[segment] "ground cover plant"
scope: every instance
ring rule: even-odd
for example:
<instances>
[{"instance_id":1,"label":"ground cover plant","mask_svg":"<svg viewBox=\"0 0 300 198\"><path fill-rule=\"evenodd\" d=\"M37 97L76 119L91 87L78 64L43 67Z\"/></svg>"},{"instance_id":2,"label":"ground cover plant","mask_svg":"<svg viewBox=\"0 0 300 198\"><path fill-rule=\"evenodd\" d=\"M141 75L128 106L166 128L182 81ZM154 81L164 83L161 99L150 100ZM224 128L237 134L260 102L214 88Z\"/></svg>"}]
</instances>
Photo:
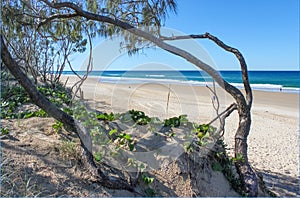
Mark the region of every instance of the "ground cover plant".
<instances>
[{"instance_id":1,"label":"ground cover plant","mask_svg":"<svg viewBox=\"0 0 300 198\"><path fill-rule=\"evenodd\" d=\"M37 107L33 107L32 109L28 108L21 108L27 105L31 104L31 105L35 106L30 99L23 87L18 84L13 85L15 86L8 86L2 87L1 96L1 119L20 119L34 117L48 117L48 114L44 110ZM39 92L40 92L58 107L65 111L70 113L71 97L71 92L67 89L62 87L62 85L59 85L54 88L47 86L38 86L37 88Z\"/></svg>"}]
</instances>

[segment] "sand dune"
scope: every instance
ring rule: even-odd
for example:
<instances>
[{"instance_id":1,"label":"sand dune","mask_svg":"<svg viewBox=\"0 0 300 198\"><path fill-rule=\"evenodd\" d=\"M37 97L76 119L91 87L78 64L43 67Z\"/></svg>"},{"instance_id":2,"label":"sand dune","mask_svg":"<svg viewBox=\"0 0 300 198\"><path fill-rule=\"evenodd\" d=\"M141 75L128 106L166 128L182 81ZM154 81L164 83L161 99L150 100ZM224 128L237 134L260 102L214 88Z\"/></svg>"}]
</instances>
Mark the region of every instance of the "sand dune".
<instances>
[{"instance_id":1,"label":"sand dune","mask_svg":"<svg viewBox=\"0 0 300 198\"><path fill-rule=\"evenodd\" d=\"M255 169L262 173L269 187L279 193L283 192L286 195L296 195L298 192L297 178L299 174L299 147L298 142L299 122L299 94L265 92L261 91L253 91L254 99L252 111L252 124L248 142L249 146L248 150L250 163ZM135 84L131 85L121 84L98 83L98 78L88 78L82 87L85 99L89 99L94 101L95 108L101 111L114 112L123 112L132 109L141 110L150 116L156 116L162 118L166 118L187 113L189 120L199 123L206 123L213 119L216 114L212 104L212 94L206 87L179 85L147 84ZM235 111L227 120L224 138L230 153L232 153L234 145L234 136L238 122L238 116ZM217 88L218 97L220 101L220 112L233 102L233 98L221 90ZM68 86L76 81L75 77L68 80ZM285 182L289 185L278 185ZM68 77L64 76L64 80Z\"/></svg>"}]
</instances>

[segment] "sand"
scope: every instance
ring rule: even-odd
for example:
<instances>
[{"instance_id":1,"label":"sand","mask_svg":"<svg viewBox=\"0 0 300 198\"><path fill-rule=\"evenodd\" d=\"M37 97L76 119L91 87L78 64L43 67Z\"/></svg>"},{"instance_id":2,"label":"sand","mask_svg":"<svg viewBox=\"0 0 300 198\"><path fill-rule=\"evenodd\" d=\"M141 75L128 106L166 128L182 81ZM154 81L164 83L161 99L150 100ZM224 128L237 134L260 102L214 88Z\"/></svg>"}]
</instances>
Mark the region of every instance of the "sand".
<instances>
[{"instance_id":1,"label":"sand","mask_svg":"<svg viewBox=\"0 0 300 198\"><path fill-rule=\"evenodd\" d=\"M299 155L298 135L299 131L299 94L273 92L253 91L254 100L252 110L252 122L251 129L248 141L248 152L249 160L254 169L255 169L263 175L268 186L280 195L298 195ZM89 77L81 87L84 93L84 98L90 101L94 108L100 111L111 112L123 112L132 109L141 110L150 116L156 116L162 119L183 114L187 114L190 121L201 123L207 123L214 118L216 114L212 104L213 95L206 87L182 85L148 84L119 84L99 83L97 77ZM224 139L228 147L229 154L233 154L234 136L238 123L238 116L235 111L226 121L226 127ZM220 101L220 112L233 102L233 98L220 89L216 90ZM73 77L69 77L67 85L70 86L77 80ZM64 76L62 81L64 82L68 77Z\"/></svg>"}]
</instances>

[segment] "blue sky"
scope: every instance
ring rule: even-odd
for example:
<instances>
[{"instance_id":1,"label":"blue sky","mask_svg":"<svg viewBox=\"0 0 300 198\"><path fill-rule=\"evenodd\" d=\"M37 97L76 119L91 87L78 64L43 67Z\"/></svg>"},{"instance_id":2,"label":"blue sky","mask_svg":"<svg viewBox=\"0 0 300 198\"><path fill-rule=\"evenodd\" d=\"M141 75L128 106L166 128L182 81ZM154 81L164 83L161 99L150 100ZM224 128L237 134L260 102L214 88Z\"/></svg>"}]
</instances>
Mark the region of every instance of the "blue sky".
<instances>
[{"instance_id":1,"label":"blue sky","mask_svg":"<svg viewBox=\"0 0 300 198\"><path fill-rule=\"evenodd\" d=\"M186 0L184 1L178 1L178 15L170 16L165 25L172 28L177 28L187 33L200 33L209 32L222 40L226 43L239 49L245 57L250 69L255 70L274 69L278 70L282 69L284 70L288 69L299 70L299 0ZM217 49L209 42L202 42L204 46L211 54L219 67L223 69L237 69L238 65L232 65L232 58L227 53L223 53Z\"/></svg>"},{"instance_id":2,"label":"blue sky","mask_svg":"<svg viewBox=\"0 0 300 198\"><path fill-rule=\"evenodd\" d=\"M165 23L165 27L170 29L176 33L177 31L183 34L199 34L208 32L216 36L227 44L240 50L243 54L250 70L299 70L299 0L183 0L178 0L178 15L170 13ZM149 65L149 63L155 63L169 67L180 69L193 69L193 66L181 59L161 50L157 49L155 50L146 50L145 54L129 57L125 54L119 54L100 67L108 69L131 69L132 67L145 69L143 65ZM181 47L199 45L192 49L199 58L221 70L239 70L239 65L234 55L224 51L210 41L206 40L199 40L195 41L188 41L178 45ZM97 64L96 70L99 70L100 57L101 52L94 53ZM94 42L94 46L101 46L103 52L103 46L110 46L110 43L103 44L100 40ZM118 51L117 44L111 51ZM104 47L104 51L108 52L107 47ZM80 63L77 59L76 64Z\"/></svg>"}]
</instances>

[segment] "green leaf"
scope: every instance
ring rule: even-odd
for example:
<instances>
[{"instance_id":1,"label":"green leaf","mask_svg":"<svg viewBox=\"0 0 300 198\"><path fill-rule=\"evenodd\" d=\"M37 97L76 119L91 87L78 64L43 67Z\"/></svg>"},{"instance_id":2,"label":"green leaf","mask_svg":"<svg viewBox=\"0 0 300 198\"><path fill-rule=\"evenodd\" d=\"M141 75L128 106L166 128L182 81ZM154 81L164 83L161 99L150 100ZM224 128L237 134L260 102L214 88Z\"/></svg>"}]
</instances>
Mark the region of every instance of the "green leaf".
<instances>
[{"instance_id":1,"label":"green leaf","mask_svg":"<svg viewBox=\"0 0 300 198\"><path fill-rule=\"evenodd\" d=\"M200 131L203 132L207 132L209 128L209 125L205 124L203 124L199 126Z\"/></svg>"},{"instance_id":2,"label":"green leaf","mask_svg":"<svg viewBox=\"0 0 300 198\"><path fill-rule=\"evenodd\" d=\"M127 145L129 146L130 151L133 151L134 149L134 145L132 144Z\"/></svg>"},{"instance_id":3,"label":"green leaf","mask_svg":"<svg viewBox=\"0 0 300 198\"><path fill-rule=\"evenodd\" d=\"M58 121L56 121L56 123L52 125L52 128L55 129L56 133L57 133L62 129L63 125L63 123Z\"/></svg>"},{"instance_id":4,"label":"green leaf","mask_svg":"<svg viewBox=\"0 0 300 198\"><path fill-rule=\"evenodd\" d=\"M202 139L204 136L205 135L204 132L198 132L197 135L198 138Z\"/></svg>"},{"instance_id":5,"label":"green leaf","mask_svg":"<svg viewBox=\"0 0 300 198\"><path fill-rule=\"evenodd\" d=\"M206 138L210 137L210 133L208 132L207 131L203 137L203 139Z\"/></svg>"},{"instance_id":6,"label":"green leaf","mask_svg":"<svg viewBox=\"0 0 300 198\"><path fill-rule=\"evenodd\" d=\"M192 146L191 142L186 142L184 143L184 147L186 151L186 152L190 152L192 150Z\"/></svg>"},{"instance_id":7,"label":"green leaf","mask_svg":"<svg viewBox=\"0 0 300 198\"><path fill-rule=\"evenodd\" d=\"M100 119L105 120L106 119L106 115L104 114L100 114L96 116L99 120Z\"/></svg>"},{"instance_id":8,"label":"green leaf","mask_svg":"<svg viewBox=\"0 0 300 198\"><path fill-rule=\"evenodd\" d=\"M6 128L1 128L1 135L5 135L9 134L9 129L5 127Z\"/></svg>"},{"instance_id":9,"label":"green leaf","mask_svg":"<svg viewBox=\"0 0 300 198\"><path fill-rule=\"evenodd\" d=\"M34 112L34 116L41 117L47 117L48 115L42 108L41 110Z\"/></svg>"},{"instance_id":10,"label":"green leaf","mask_svg":"<svg viewBox=\"0 0 300 198\"><path fill-rule=\"evenodd\" d=\"M188 122L187 115L180 115L179 118L181 123L187 123Z\"/></svg>"},{"instance_id":11,"label":"green leaf","mask_svg":"<svg viewBox=\"0 0 300 198\"><path fill-rule=\"evenodd\" d=\"M171 133L167 136L171 137L175 137L176 135L176 133L174 132Z\"/></svg>"},{"instance_id":12,"label":"green leaf","mask_svg":"<svg viewBox=\"0 0 300 198\"><path fill-rule=\"evenodd\" d=\"M134 120L134 122L140 125L144 125L148 124L151 120L148 116L146 116L144 112L140 111L130 110L129 113L131 116L132 120Z\"/></svg>"},{"instance_id":13,"label":"green leaf","mask_svg":"<svg viewBox=\"0 0 300 198\"><path fill-rule=\"evenodd\" d=\"M28 111L26 112L25 113L25 114L23 118L26 118L24 119L29 118L30 118L34 116L34 112Z\"/></svg>"},{"instance_id":14,"label":"green leaf","mask_svg":"<svg viewBox=\"0 0 300 198\"><path fill-rule=\"evenodd\" d=\"M171 117L173 118L166 119L164 123L164 126L179 127L180 125L180 118L178 117Z\"/></svg>"},{"instance_id":15,"label":"green leaf","mask_svg":"<svg viewBox=\"0 0 300 198\"><path fill-rule=\"evenodd\" d=\"M145 184L148 185L154 182L154 178L149 177L145 175L143 175L142 178Z\"/></svg>"},{"instance_id":16,"label":"green leaf","mask_svg":"<svg viewBox=\"0 0 300 198\"><path fill-rule=\"evenodd\" d=\"M232 161L235 162L244 162L245 160L242 154L240 153L238 153L237 156L232 158Z\"/></svg>"},{"instance_id":17,"label":"green leaf","mask_svg":"<svg viewBox=\"0 0 300 198\"><path fill-rule=\"evenodd\" d=\"M117 132L117 130L116 129L112 129L109 133L110 136Z\"/></svg>"},{"instance_id":18,"label":"green leaf","mask_svg":"<svg viewBox=\"0 0 300 198\"><path fill-rule=\"evenodd\" d=\"M145 167L144 163L141 163L139 166L139 167L141 171L142 173L143 171L146 167Z\"/></svg>"},{"instance_id":19,"label":"green leaf","mask_svg":"<svg viewBox=\"0 0 300 198\"><path fill-rule=\"evenodd\" d=\"M123 138L125 138L127 140L131 140L131 136L128 134L124 134Z\"/></svg>"},{"instance_id":20,"label":"green leaf","mask_svg":"<svg viewBox=\"0 0 300 198\"><path fill-rule=\"evenodd\" d=\"M95 161L99 162L100 160L101 162L101 158L102 158L100 153L98 152L94 154L94 157Z\"/></svg>"},{"instance_id":21,"label":"green leaf","mask_svg":"<svg viewBox=\"0 0 300 198\"><path fill-rule=\"evenodd\" d=\"M96 116L98 120L99 119L107 121L111 121L115 120L115 117L113 113L112 112L109 114L105 113L101 114L99 114Z\"/></svg>"}]
</instances>

